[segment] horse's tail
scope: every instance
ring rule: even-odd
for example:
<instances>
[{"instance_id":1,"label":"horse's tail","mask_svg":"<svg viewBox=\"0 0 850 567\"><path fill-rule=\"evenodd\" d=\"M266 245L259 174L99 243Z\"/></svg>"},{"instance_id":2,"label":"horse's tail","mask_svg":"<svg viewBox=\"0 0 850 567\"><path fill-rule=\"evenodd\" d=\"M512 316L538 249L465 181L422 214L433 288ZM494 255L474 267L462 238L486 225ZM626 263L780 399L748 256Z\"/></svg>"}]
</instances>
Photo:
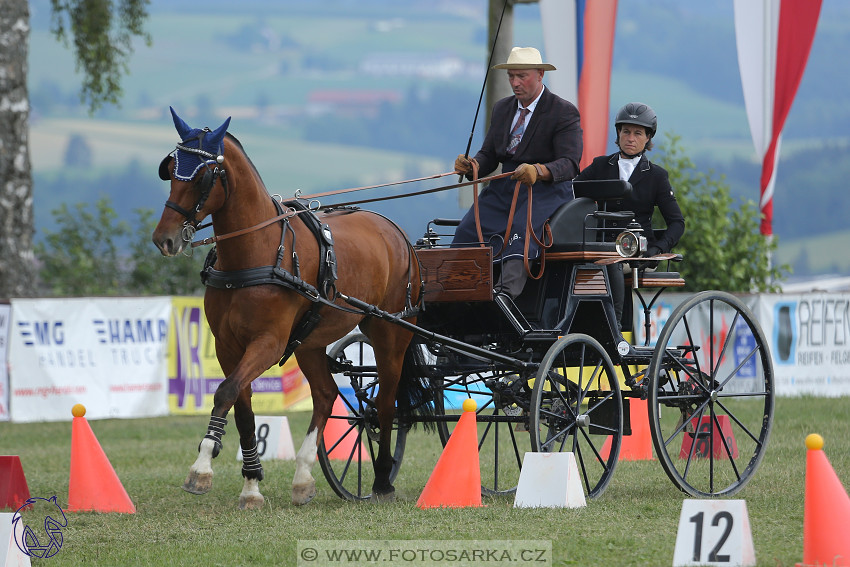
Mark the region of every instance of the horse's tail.
<instances>
[{"instance_id":1,"label":"horse's tail","mask_svg":"<svg viewBox=\"0 0 850 567\"><path fill-rule=\"evenodd\" d=\"M412 340L406 351L403 362L401 377L397 392L397 406L399 418L403 420L405 416L415 416L422 419L423 426L426 431L434 431L436 427L434 420L428 419L435 415L434 399L443 393L436 391L427 370L426 362L421 343ZM419 420L414 420L414 427Z\"/></svg>"}]
</instances>

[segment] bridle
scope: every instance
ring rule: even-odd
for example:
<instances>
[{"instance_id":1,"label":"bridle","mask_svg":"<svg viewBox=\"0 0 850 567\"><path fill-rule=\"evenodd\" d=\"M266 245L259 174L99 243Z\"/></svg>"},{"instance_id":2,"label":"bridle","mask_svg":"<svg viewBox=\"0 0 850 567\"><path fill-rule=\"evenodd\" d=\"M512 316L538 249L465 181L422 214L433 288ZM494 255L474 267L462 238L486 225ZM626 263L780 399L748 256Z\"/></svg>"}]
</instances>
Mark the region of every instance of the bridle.
<instances>
[{"instance_id":1,"label":"bridle","mask_svg":"<svg viewBox=\"0 0 850 567\"><path fill-rule=\"evenodd\" d=\"M226 176L226 170L221 165L225 157L221 154L214 154L200 149L204 135L211 130L206 128L197 136L199 148L192 148L185 145L188 140L183 140L176 145L176 151L182 151L197 155L205 159L203 165L205 169L203 176L196 184L200 192L198 200L190 212L173 201L167 200L165 206L178 212L185 218L182 235L184 241L191 242L197 230L209 225L200 226L196 215L201 211L209 197L217 179L220 179L223 188L226 202L229 196L229 191ZM215 163L214 167L210 168L210 163Z\"/></svg>"}]
</instances>

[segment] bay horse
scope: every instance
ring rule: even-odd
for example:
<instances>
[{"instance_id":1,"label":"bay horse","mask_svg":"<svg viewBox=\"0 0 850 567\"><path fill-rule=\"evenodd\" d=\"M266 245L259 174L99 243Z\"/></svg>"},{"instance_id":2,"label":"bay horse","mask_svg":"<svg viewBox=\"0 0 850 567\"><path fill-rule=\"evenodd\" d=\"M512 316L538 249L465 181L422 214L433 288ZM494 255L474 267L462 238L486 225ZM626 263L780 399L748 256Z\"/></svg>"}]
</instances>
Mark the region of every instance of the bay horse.
<instances>
[{"instance_id":1,"label":"bay horse","mask_svg":"<svg viewBox=\"0 0 850 567\"><path fill-rule=\"evenodd\" d=\"M397 392L406 392L411 398L398 401L399 410L416 408L416 401L425 399L422 381L413 378L399 389L404 359L413 333L388 320L366 316L364 311L344 306L344 298L355 298L413 323L422 292L419 263L409 242L400 227L377 213L347 208L315 214L309 210L282 207L269 194L259 174L238 140L227 132L230 118L215 130L190 128L171 108L172 117L181 141L160 165L160 178L170 181L170 194L151 239L164 256L175 256L188 248L200 223L210 216L216 245L201 276L206 286L204 308L215 342L216 356L226 377L215 392L208 429L182 488L190 493L203 494L212 489L212 460L221 449L227 415L232 406L242 451L244 484L239 501L240 508L259 508L265 502L258 486L264 475L257 453L254 416L251 404L251 381L294 351L298 365L309 382L314 407L307 434L297 454L291 501L298 506L308 503L317 492L311 472L324 429L338 391L330 370L325 348L358 326L373 344L379 380L377 407L380 434L372 493L374 499L393 499L394 489L389 478L392 465L391 437ZM310 218L319 229L310 229Z\"/></svg>"}]
</instances>

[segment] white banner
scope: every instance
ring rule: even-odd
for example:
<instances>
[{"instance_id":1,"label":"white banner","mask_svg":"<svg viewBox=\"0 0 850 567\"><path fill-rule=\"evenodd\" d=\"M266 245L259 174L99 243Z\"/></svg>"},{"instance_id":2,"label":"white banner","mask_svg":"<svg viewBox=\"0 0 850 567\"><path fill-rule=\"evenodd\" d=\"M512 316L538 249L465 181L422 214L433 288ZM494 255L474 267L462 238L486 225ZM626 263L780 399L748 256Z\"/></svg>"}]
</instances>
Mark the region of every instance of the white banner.
<instances>
[{"instance_id":1,"label":"white banner","mask_svg":"<svg viewBox=\"0 0 850 567\"><path fill-rule=\"evenodd\" d=\"M7 358L8 346L9 323L11 315L11 306L8 304L0 304L0 421L9 421L9 382Z\"/></svg>"},{"instance_id":2,"label":"white banner","mask_svg":"<svg viewBox=\"0 0 850 567\"><path fill-rule=\"evenodd\" d=\"M104 298L20 299L12 300L12 322L9 347L10 391L10 414L13 422L71 420L71 407L78 402L86 405L88 419L144 417L167 415L165 353L171 304L170 297L148 298Z\"/></svg>"},{"instance_id":3,"label":"white banner","mask_svg":"<svg viewBox=\"0 0 850 567\"><path fill-rule=\"evenodd\" d=\"M800 294L764 295L760 297L760 310L759 315L773 355L777 394L782 395L796 395L809 394L829 397L850 395L850 293L807 293Z\"/></svg>"}]
</instances>

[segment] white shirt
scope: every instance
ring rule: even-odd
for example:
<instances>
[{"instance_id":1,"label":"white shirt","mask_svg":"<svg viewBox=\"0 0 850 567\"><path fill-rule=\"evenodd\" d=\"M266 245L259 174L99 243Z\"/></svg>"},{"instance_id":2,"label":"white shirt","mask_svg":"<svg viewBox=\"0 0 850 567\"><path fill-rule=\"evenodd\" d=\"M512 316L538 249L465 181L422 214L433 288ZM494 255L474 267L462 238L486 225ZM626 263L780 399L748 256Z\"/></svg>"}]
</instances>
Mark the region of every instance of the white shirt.
<instances>
[{"instance_id":1,"label":"white shirt","mask_svg":"<svg viewBox=\"0 0 850 567\"><path fill-rule=\"evenodd\" d=\"M620 155L618 162L620 175L620 179L624 181L628 181L636 166L640 160L642 156L637 156L633 158L625 158Z\"/></svg>"},{"instance_id":2,"label":"white shirt","mask_svg":"<svg viewBox=\"0 0 850 567\"><path fill-rule=\"evenodd\" d=\"M528 112L525 118L525 125L527 125L545 88L545 86L538 95L526 108ZM520 115L521 106L519 103L518 107L514 117L513 117L511 125L509 131L512 131Z\"/></svg>"}]
</instances>

